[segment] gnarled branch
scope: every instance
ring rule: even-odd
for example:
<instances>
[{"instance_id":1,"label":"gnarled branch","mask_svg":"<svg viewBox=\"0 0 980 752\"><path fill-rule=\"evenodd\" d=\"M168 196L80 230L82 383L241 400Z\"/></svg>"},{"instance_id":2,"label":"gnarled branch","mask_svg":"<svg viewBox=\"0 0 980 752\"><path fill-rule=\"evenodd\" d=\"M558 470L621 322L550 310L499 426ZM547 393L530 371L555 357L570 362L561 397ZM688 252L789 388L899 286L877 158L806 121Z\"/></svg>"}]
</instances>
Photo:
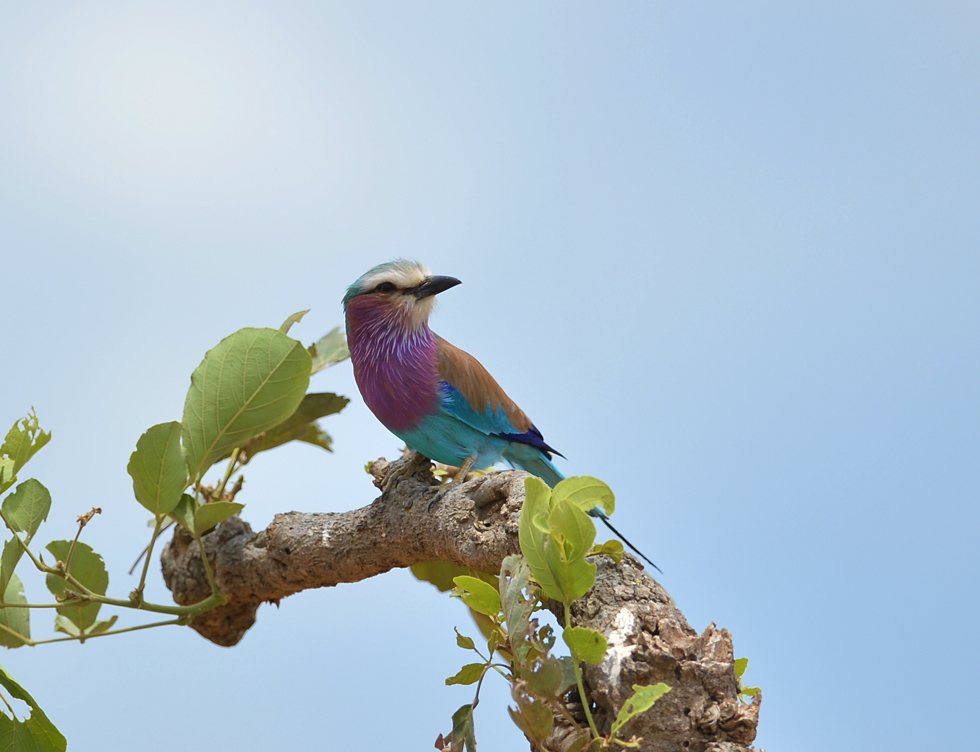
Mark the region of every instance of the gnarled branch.
<instances>
[{"instance_id":1,"label":"gnarled branch","mask_svg":"<svg viewBox=\"0 0 980 752\"><path fill-rule=\"evenodd\" d=\"M396 568L441 559L488 572L498 572L505 556L518 552L518 525L526 472L512 471L494 473L460 485L441 485L434 482L428 462L412 458L391 463L379 459L371 468L382 494L371 505L345 513L279 513L266 530L256 533L240 518L231 518L203 537L217 584L229 599L228 604L197 617L191 626L210 641L227 646L235 645L254 623L258 606L306 589L359 581ZM602 664L585 666L586 686L600 731L606 733L635 684L667 683L672 690L626 727L626 732L643 738L640 749L661 752L735 752L745 749L755 738L761 694L749 706L739 703L730 633L710 625L700 636L691 628L660 585L647 574L637 560L627 555L619 566L599 556L596 586L572 607L574 623L601 631L611 645ZM181 527L162 553L164 577L178 604L194 604L210 594L198 547ZM560 752L576 742L570 728L557 724L544 749Z\"/></svg>"}]
</instances>

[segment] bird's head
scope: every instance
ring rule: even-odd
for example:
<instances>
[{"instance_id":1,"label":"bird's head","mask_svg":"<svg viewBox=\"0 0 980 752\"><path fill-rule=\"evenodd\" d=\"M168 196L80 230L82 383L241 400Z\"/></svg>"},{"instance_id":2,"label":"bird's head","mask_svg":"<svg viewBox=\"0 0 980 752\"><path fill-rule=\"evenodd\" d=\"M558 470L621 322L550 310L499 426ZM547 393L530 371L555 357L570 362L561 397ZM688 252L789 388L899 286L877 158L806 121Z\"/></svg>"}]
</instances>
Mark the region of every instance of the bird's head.
<instances>
[{"instance_id":1,"label":"bird's head","mask_svg":"<svg viewBox=\"0 0 980 752\"><path fill-rule=\"evenodd\" d=\"M433 308L436 294L460 284L460 280L452 277L432 275L427 268L417 262L401 259L375 266L364 274L349 287L343 299L344 309L349 314L355 308L362 310L371 309L375 311L398 315L411 330L416 330L425 325Z\"/></svg>"}]
</instances>

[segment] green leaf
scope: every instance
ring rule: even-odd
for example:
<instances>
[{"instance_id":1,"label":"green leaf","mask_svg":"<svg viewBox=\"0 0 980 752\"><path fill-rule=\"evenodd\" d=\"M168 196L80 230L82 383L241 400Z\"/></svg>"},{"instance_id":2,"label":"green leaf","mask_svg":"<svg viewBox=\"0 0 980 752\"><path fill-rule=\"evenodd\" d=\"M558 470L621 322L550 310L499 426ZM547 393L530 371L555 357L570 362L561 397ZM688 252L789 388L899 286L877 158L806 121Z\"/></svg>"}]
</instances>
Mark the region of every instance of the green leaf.
<instances>
[{"instance_id":1,"label":"green leaf","mask_svg":"<svg viewBox=\"0 0 980 752\"><path fill-rule=\"evenodd\" d=\"M13 460L13 467L9 476L5 475L6 481L12 481L13 478L32 456L51 440L51 433L42 431L33 409L30 414L23 419L16 421L8 432L3 443L0 447L0 456L4 456Z\"/></svg>"},{"instance_id":2,"label":"green leaf","mask_svg":"<svg viewBox=\"0 0 980 752\"><path fill-rule=\"evenodd\" d=\"M140 437L126 469L132 478L135 498L155 516L166 515L176 506L187 484L187 470L180 443L182 427L178 421L154 425Z\"/></svg>"},{"instance_id":3,"label":"green leaf","mask_svg":"<svg viewBox=\"0 0 980 752\"><path fill-rule=\"evenodd\" d=\"M24 546L22 541L19 536L14 536L5 542L0 560L0 593L5 593L13 575L16 567L24 552Z\"/></svg>"},{"instance_id":4,"label":"green leaf","mask_svg":"<svg viewBox=\"0 0 980 752\"><path fill-rule=\"evenodd\" d=\"M473 704L462 705L453 715L452 747L453 752L465 748L466 752L476 752L475 730L473 716Z\"/></svg>"},{"instance_id":5,"label":"green leaf","mask_svg":"<svg viewBox=\"0 0 980 752\"><path fill-rule=\"evenodd\" d=\"M615 496L607 484L596 478L589 476L577 476L562 480L555 487L552 493L552 506L563 500L573 504L584 512L588 512L597 506L604 510L607 515L611 515L615 510Z\"/></svg>"},{"instance_id":6,"label":"green leaf","mask_svg":"<svg viewBox=\"0 0 980 752\"><path fill-rule=\"evenodd\" d=\"M743 686L742 679L749 662L745 657L734 660L734 666L740 699L744 696L747 697L753 697L762 690L758 687L753 687Z\"/></svg>"},{"instance_id":7,"label":"green leaf","mask_svg":"<svg viewBox=\"0 0 980 752\"><path fill-rule=\"evenodd\" d=\"M47 717L32 696L0 666L0 685L13 697L27 703L31 709L30 717L23 721L8 717L5 712L0 711L0 749L16 752L66 752L67 742L65 738Z\"/></svg>"},{"instance_id":8,"label":"green leaf","mask_svg":"<svg viewBox=\"0 0 980 752\"><path fill-rule=\"evenodd\" d=\"M467 567L446 561L432 561L411 565L410 571L416 578L434 585L441 592L447 592L455 588L454 578L461 575L468 575L475 576L475 571L471 567Z\"/></svg>"},{"instance_id":9,"label":"green leaf","mask_svg":"<svg viewBox=\"0 0 980 752\"><path fill-rule=\"evenodd\" d=\"M620 710L610 732L610 737L615 737L624 725L635 716L650 709L659 698L671 690L665 683L661 682L655 685L633 685L634 694L624 705Z\"/></svg>"},{"instance_id":10,"label":"green leaf","mask_svg":"<svg viewBox=\"0 0 980 752\"><path fill-rule=\"evenodd\" d=\"M5 499L2 505L3 514L15 531L26 533L26 538L25 542L29 543L41 524L47 517L51 504L50 492L36 479L31 478L18 485L16 490Z\"/></svg>"},{"instance_id":11,"label":"green leaf","mask_svg":"<svg viewBox=\"0 0 980 752\"><path fill-rule=\"evenodd\" d=\"M596 564L586 561L585 556L591 547L595 536L595 527L586 513L577 507L563 500L553 507L549 520L554 524L553 532L547 539L543 550L545 565L548 570L549 581L553 583L559 600L569 603L582 596L590 590L595 580ZM532 568L536 581L538 573Z\"/></svg>"},{"instance_id":12,"label":"green leaf","mask_svg":"<svg viewBox=\"0 0 980 752\"><path fill-rule=\"evenodd\" d=\"M499 581L499 588L502 610L507 627L512 639L527 640L530 619L537 601L525 593L529 590L531 570L525 558L515 555L510 555L503 560Z\"/></svg>"},{"instance_id":13,"label":"green leaf","mask_svg":"<svg viewBox=\"0 0 980 752\"><path fill-rule=\"evenodd\" d=\"M494 587L480 579L465 575L453 578L457 588L452 594L461 598L465 604L475 611L491 617L496 616L500 613L501 607L500 595Z\"/></svg>"},{"instance_id":14,"label":"green leaf","mask_svg":"<svg viewBox=\"0 0 980 752\"><path fill-rule=\"evenodd\" d=\"M497 648L500 637L500 632L496 629L492 629L489 637L487 641L488 654L492 657Z\"/></svg>"},{"instance_id":15,"label":"green leaf","mask_svg":"<svg viewBox=\"0 0 980 752\"><path fill-rule=\"evenodd\" d=\"M85 543L76 542L72 556L68 573L89 590L100 595L104 595L108 586L109 578L101 556ZM77 605L63 606L57 609L58 613L70 620L80 631L85 631L95 623L101 604L96 601ZM52 574L48 574L46 578L47 587L56 597L62 599L68 597L65 591L71 588L66 581ZM69 541L62 540L50 542L46 548L58 561L65 562L73 544Z\"/></svg>"},{"instance_id":16,"label":"green leaf","mask_svg":"<svg viewBox=\"0 0 980 752\"><path fill-rule=\"evenodd\" d=\"M188 494L184 493L173 510L168 515L193 534L195 531L195 526L194 522L195 518L196 503L194 498Z\"/></svg>"},{"instance_id":17,"label":"green leaf","mask_svg":"<svg viewBox=\"0 0 980 752\"><path fill-rule=\"evenodd\" d=\"M0 645L10 648L15 648L26 644L26 640L30 638L30 609L24 608L0 608L0 624L1 624L27 639L21 639L5 630L0 630ZM16 574L11 573L3 594L3 602L8 603L26 604L27 600L23 593L23 586Z\"/></svg>"},{"instance_id":18,"label":"green leaf","mask_svg":"<svg viewBox=\"0 0 980 752\"><path fill-rule=\"evenodd\" d=\"M472 638L461 634L458 630L454 630L456 633L456 640L458 647L465 649L475 649L475 644Z\"/></svg>"},{"instance_id":19,"label":"green leaf","mask_svg":"<svg viewBox=\"0 0 980 752\"><path fill-rule=\"evenodd\" d=\"M536 696L552 700L559 700L576 682L572 659L568 656L557 658L549 655L539 659L533 671L520 673L520 678L526 681L528 689Z\"/></svg>"},{"instance_id":20,"label":"green leaf","mask_svg":"<svg viewBox=\"0 0 980 752\"><path fill-rule=\"evenodd\" d=\"M249 456L254 456L260 452L269 450L295 440L319 446L328 451L332 451L330 436L315 423L318 419L342 411L350 401L348 398L332 393L313 393L305 395L296 411L282 423L255 438L248 447Z\"/></svg>"},{"instance_id":21,"label":"green leaf","mask_svg":"<svg viewBox=\"0 0 980 752\"><path fill-rule=\"evenodd\" d=\"M734 668L737 679L741 679L747 667L748 663L748 659L744 657L743 658L735 659L733 663Z\"/></svg>"},{"instance_id":22,"label":"green leaf","mask_svg":"<svg viewBox=\"0 0 980 752\"><path fill-rule=\"evenodd\" d=\"M312 358L312 373L316 373L344 360L350 357L350 355L345 336L339 327L335 327L309 348Z\"/></svg>"},{"instance_id":23,"label":"green leaf","mask_svg":"<svg viewBox=\"0 0 980 752\"><path fill-rule=\"evenodd\" d=\"M519 524L519 544L535 580L547 596L556 600L563 600L564 594L548 563L547 549L555 542L547 532L551 490L541 479L529 475L525 480L525 499L521 512Z\"/></svg>"},{"instance_id":24,"label":"green leaf","mask_svg":"<svg viewBox=\"0 0 980 752\"><path fill-rule=\"evenodd\" d=\"M84 633L70 619L62 615L57 615L55 621L54 630L73 637L79 637Z\"/></svg>"},{"instance_id":25,"label":"green leaf","mask_svg":"<svg viewBox=\"0 0 980 752\"><path fill-rule=\"evenodd\" d=\"M618 540L613 539L601 544L596 544L589 553L588 556L603 555L607 555L617 564L621 564L624 553L624 547L622 542Z\"/></svg>"},{"instance_id":26,"label":"green leaf","mask_svg":"<svg viewBox=\"0 0 980 752\"><path fill-rule=\"evenodd\" d=\"M87 636L91 636L103 633L109 630L118 621L118 615L113 615L107 620L97 620L87 631Z\"/></svg>"},{"instance_id":27,"label":"green leaf","mask_svg":"<svg viewBox=\"0 0 980 752\"><path fill-rule=\"evenodd\" d=\"M74 637L89 637L103 633L107 631L115 624L118 619L118 615L113 615L109 620L97 620L87 629L83 631L69 619L60 615L55 619L55 630Z\"/></svg>"},{"instance_id":28,"label":"green leaf","mask_svg":"<svg viewBox=\"0 0 980 752\"><path fill-rule=\"evenodd\" d=\"M584 559L590 550L594 542L596 533L595 526L588 514L579 508L565 500L560 500L553 503L549 519L552 537L560 543L564 557L571 561Z\"/></svg>"},{"instance_id":29,"label":"green leaf","mask_svg":"<svg viewBox=\"0 0 980 752\"><path fill-rule=\"evenodd\" d=\"M197 536L201 535L238 512L244 508L244 504L226 501L215 501L199 505L194 514L194 531Z\"/></svg>"},{"instance_id":30,"label":"green leaf","mask_svg":"<svg viewBox=\"0 0 980 752\"><path fill-rule=\"evenodd\" d=\"M470 685L476 683L482 676L486 668L486 664L482 663L474 663L463 666L457 674L445 680L446 685Z\"/></svg>"},{"instance_id":31,"label":"green leaf","mask_svg":"<svg viewBox=\"0 0 980 752\"><path fill-rule=\"evenodd\" d=\"M553 726L554 719L553 712L545 703L522 692L518 689L516 684L512 686L512 694L518 705L517 710L508 706L508 711L515 724L531 739L539 743L544 741L550 733Z\"/></svg>"},{"instance_id":32,"label":"green leaf","mask_svg":"<svg viewBox=\"0 0 980 752\"><path fill-rule=\"evenodd\" d=\"M292 326L300 321L308 313L310 309L308 309L295 313L288 317L280 327L279 330L282 334L288 334L288 332Z\"/></svg>"},{"instance_id":33,"label":"green leaf","mask_svg":"<svg viewBox=\"0 0 980 752\"><path fill-rule=\"evenodd\" d=\"M563 632L564 641L577 661L593 664L597 664L601 662L609 646L606 639L600 632L584 627L574 626L565 628Z\"/></svg>"},{"instance_id":34,"label":"green leaf","mask_svg":"<svg viewBox=\"0 0 980 752\"><path fill-rule=\"evenodd\" d=\"M275 427L291 416L299 406L308 386L311 368L311 357L301 344L276 330L245 328L227 337L209 351L192 376L184 408L182 437L191 480L199 480L209 467L236 447L242 447L253 437Z\"/></svg>"}]
</instances>

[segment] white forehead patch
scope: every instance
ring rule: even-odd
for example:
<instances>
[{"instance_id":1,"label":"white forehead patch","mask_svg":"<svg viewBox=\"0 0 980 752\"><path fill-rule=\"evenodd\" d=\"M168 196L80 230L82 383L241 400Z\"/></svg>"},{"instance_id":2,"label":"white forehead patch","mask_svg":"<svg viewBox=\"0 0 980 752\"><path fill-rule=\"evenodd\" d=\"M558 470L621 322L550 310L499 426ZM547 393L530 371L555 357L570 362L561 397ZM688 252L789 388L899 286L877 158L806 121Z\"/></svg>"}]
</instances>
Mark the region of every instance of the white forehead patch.
<instances>
[{"instance_id":1,"label":"white forehead patch","mask_svg":"<svg viewBox=\"0 0 980 752\"><path fill-rule=\"evenodd\" d=\"M408 261L398 261L385 268L370 272L361 279L361 289L370 290L385 282L390 282L400 289L412 288L424 282L431 274L427 268L416 262Z\"/></svg>"}]
</instances>

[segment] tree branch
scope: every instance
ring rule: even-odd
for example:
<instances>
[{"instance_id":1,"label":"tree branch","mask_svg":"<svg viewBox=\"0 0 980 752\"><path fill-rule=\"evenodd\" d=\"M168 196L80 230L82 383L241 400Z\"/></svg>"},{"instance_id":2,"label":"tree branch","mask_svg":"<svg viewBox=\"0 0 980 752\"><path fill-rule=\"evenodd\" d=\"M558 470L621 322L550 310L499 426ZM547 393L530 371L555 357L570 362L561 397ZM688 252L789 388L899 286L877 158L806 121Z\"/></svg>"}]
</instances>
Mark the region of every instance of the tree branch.
<instances>
[{"instance_id":1,"label":"tree branch","mask_svg":"<svg viewBox=\"0 0 980 752\"><path fill-rule=\"evenodd\" d=\"M210 641L227 646L237 644L254 622L258 606L306 589L359 581L396 568L441 559L496 574L505 556L518 552L518 523L526 473L515 471L493 473L458 486L436 484L428 462L410 458L393 463L378 459L371 470L382 493L371 505L350 512L307 514L293 512L277 515L267 529L255 534L248 524L235 516L204 536L204 545L218 586L229 599L228 604L196 617L191 626ZM639 749L660 752L738 752L755 738L761 694L749 706L738 702L730 633L711 626L698 636L660 585L647 575L639 561L627 555L619 566L599 556L597 581L591 592L572 606L575 625L592 627L605 634L611 646L602 664L584 667L586 683L600 731L606 733L635 684L668 683L672 690L625 728L626 733L644 738ZM196 603L211 594L198 547L186 531L178 526L161 556L165 581L179 604ZM544 748L560 752L576 742L569 726L558 723Z\"/></svg>"}]
</instances>

